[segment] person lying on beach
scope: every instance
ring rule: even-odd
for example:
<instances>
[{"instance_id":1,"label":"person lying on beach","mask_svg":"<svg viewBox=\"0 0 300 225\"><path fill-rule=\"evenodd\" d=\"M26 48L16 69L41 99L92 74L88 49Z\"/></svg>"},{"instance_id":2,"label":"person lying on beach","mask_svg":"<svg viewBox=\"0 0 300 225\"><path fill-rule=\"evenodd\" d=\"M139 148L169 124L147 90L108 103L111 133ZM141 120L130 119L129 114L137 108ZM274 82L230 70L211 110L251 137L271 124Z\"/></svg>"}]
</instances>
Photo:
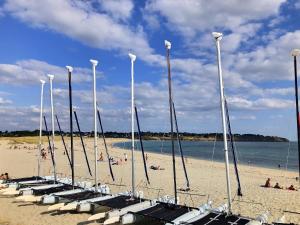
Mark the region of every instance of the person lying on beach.
<instances>
[{"instance_id":1,"label":"person lying on beach","mask_svg":"<svg viewBox=\"0 0 300 225\"><path fill-rule=\"evenodd\" d=\"M271 187L271 182L270 184L271 179L269 177L266 181L265 185L262 187L267 187L267 188Z\"/></svg>"},{"instance_id":2,"label":"person lying on beach","mask_svg":"<svg viewBox=\"0 0 300 225\"><path fill-rule=\"evenodd\" d=\"M291 185L291 186L286 189L288 190L297 191L293 185Z\"/></svg>"},{"instance_id":3,"label":"person lying on beach","mask_svg":"<svg viewBox=\"0 0 300 225\"><path fill-rule=\"evenodd\" d=\"M152 165L151 164L150 169L155 170L165 170L165 169L160 167L159 165L157 166Z\"/></svg>"},{"instance_id":4,"label":"person lying on beach","mask_svg":"<svg viewBox=\"0 0 300 225\"><path fill-rule=\"evenodd\" d=\"M280 186L278 182L277 182L274 187L276 189L282 189L284 188Z\"/></svg>"}]
</instances>

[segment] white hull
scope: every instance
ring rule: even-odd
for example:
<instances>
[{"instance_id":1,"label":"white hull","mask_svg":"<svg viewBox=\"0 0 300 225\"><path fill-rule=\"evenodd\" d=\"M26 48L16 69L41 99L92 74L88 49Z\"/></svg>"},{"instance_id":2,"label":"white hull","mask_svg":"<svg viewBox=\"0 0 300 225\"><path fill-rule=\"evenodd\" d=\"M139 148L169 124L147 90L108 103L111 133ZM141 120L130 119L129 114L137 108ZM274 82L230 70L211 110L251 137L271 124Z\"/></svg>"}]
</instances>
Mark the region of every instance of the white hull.
<instances>
[{"instance_id":1,"label":"white hull","mask_svg":"<svg viewBox=\"0 0 300 225\"><path fill-rule=\"evenodd\" d=\"M45 205L51 204L55 204L61 202L66 201L65 199L61 199L61 197L64 197L62 196L70 194L74 194L84 191L81 189L73 189L75 190L70 190L54 193L56 194L52 194L43 196L42 200L41 201L42 204L47 204Z\"/></svg>"},{"instance_id":2,"label":"white hull","mask_svg":"<svg viewBox=\"0 0 300 225\"><path fill-rule=\"evenodd\" d=\"M120 221L123 225L128 224L132 224L138 222L143 219L143 217L135 214L127 213L125 214L124 214L120 220ZM157 205L155 202L154 204L149 206L150 207L146 207L143 209L134 211L136 212L147 209L151 208Z\"/></svg>"},{"instance_id":3,"label":"white hull","mask_svg":"<svg viewBox=\"0 0 300 225\"><path fill-rule=\"evenodd\" d=\"M34 190L43 190L51 188L54 188L59 187L64 185L62 184L53 184L49 185L45 185L33 187L21 189L19 190L21 195L32 195Z\"/></svg>"},{"instance_id":4,"label":"white hull","mask_svg":"<svg viewBox=\"0 0 300 225\"><path fill-rule=\"evenodd\" d=\"M116 197L117 196L113 196L109 195L110 196L103 196L91 199L84 200L77 203L77 209L76 207L77 212L91 212L93 207L92 204L95 202L102 201Z\"/></svg>"},{"instance_id":5,"label":"white hull","mask_svg":"<svg viewBox=\"0 0 300 225\"><path fill-rule=\"evenodd\" d=\"M127 213L131 211L131 212L135 212L143 210L150 207L151 205L151 201L146 201L138 203L137 204L122 208L123 209L116 209L111 211L107 213L106 214L106 219L104 222L104 224L109 225L107 224L112 224L120 221L121 216L122 216Z\"/></svg>"}]
</instances>

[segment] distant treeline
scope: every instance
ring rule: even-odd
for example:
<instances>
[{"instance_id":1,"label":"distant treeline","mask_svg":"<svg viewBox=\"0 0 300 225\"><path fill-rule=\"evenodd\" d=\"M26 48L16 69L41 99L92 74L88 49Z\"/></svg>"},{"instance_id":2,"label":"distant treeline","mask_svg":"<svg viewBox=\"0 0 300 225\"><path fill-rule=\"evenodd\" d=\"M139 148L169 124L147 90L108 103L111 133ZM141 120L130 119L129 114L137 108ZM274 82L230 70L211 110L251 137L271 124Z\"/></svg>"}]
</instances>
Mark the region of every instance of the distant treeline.
<instances>
[{"instance_id":1,"label":"distant treeline","mask_svg":"<svg viewBox=\"0 0 300 225\"><path fill-rule=\"evenodd\" d=\"M256 134L234 134L234 140L237 141L261 142L288 142L288 139L276 136L267 136ZM217 141L222 141L223 137L222 133L201 133L203 134L195 133L184 132L179 134L182 140L199 141L213 141L217 138ZM35 136L39 136L39 130L30 131L28 130L23 130L21 131L3 131L5 132L0 131L0 137L14 137ZM163 139L166 140L170 139L170 133L158 132L151 132L142 132L142 136L144 140L159 140ZM105 136L109 138L131 138L131 132L105 132ZM88 137L92 137L94 132L82 132L83 136ZM63 136L70 136L69 132L63 132ZM74 132L74 136L79 136L79 132ZM59 131L55 131L55 135L59 135ZM43 135L46 135L46 131L43 131Z\"/></svg>"}]
</instances>

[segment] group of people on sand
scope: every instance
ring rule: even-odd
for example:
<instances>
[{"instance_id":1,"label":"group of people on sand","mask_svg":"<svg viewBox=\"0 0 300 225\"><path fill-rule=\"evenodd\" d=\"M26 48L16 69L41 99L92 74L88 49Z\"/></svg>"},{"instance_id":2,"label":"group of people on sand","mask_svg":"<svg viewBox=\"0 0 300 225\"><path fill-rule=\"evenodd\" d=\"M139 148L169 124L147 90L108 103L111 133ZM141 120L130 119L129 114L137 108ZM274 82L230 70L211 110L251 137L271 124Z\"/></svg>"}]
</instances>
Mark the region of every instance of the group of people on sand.
<instances>
[{"instance_id":1,"label":"group of people on sand","mask_svg":"<svg viewBox=\"0 0 300 225\"><path fill-rule=\"evenodd\" d=\"M126 162L128 161L128 157L127 153L124 153L124 161L123 158L117 159L117 160L112 157L109 158L109 159L112 163L112 165L119 165L123 163L123 161ZM103 153L101 151L100 154L98 161L104 161ZM147 153L145 157L146 161L148 160L148 155Z\"/></svg>"},{"instance_id":2,"label":"group of people on sand","mask_svg":"<svg viewBox=\"0 0 300 225\"><path fill-rule=\"evenodd\" d=\"M123 163L123 159L122 158L118 159L113 159L115 158L111 157L109 159L113 166L114 165L119 165ZM101 151L100 154L98 161L104 161L103 153ZM125 152L124 154L124 162L127 162L128 158L127 154Z\"/></svg>"},{"instance_id":3,"label":"group of people on sand","mask_svg":"<svg viewBox=\"0 0 300 225\"><path fill-rule=\"evenodd\" d=\"M266 188L270 188L272 187L271 183L271 179L269 177L266 181L265 185L262 186ZM286 188L286 190L297 191L295 187L293 186L295 185L290 185L290 186ZM273 188L278 189L284 189L282 186L281 187L277 181L276 183L273 187Z\"/></svg>"},{"instance_id":4,"label":"group of people on sand","mask_svg":"<svg viewBox=\"0 0 300 225\"><path fill-rule=\"evenodd\" d=\"M0 179L1 180L9 180L10 178L7 172L3 174L1 174Z\"/></svg>"}]
</instances>

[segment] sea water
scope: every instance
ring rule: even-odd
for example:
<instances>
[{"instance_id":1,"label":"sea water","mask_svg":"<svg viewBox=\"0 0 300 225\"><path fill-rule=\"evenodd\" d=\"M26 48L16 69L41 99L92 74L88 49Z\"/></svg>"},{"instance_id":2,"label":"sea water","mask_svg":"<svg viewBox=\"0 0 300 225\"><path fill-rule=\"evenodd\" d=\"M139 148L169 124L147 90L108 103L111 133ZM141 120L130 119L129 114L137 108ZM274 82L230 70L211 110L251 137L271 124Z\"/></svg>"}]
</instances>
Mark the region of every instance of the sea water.
<instances>
[{"instance_id":1,"label":"sea water","mask_svg":"<svg viewBox=\"0 0 300 225\"><path fill-rule=\"evenodd\" d=\"M298 169L298 157L297 142L235 142L236 152L238 163L247 165L281 169L285 169L297 171ZM224 149L223 142L219 141L215 142L211 141L182 141L183 153L185 157L190 157L224 162ZM171 142L166 140L156 141L143 141L144 150L147 152L152 152L164 154L171 154ZM131 141L113 144L114 146L126 149L131 149ZM180 154L177 141L176 140L175 147L176 155L180 156ZM232 152L230 147L230 143L228 143L230 161L232 162ZM138 141L136 141L137 150L140 150L140 145Z\"/></svg>"}]
</instances>

